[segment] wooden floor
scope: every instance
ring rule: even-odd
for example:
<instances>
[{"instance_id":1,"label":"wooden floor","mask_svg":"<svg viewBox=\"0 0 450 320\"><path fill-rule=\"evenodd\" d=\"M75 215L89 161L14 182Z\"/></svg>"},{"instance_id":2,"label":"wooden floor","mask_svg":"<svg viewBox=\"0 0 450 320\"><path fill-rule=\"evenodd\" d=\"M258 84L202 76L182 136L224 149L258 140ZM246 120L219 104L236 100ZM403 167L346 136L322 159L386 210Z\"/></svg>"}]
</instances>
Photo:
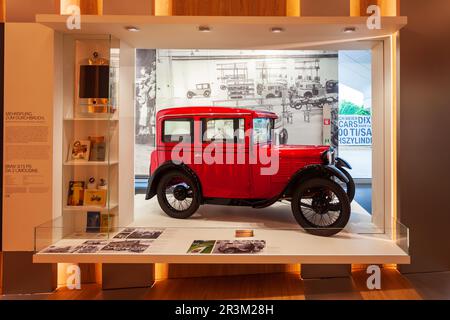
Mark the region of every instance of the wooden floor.
<instances>
[{"instance_id":1,"label":"wooden floor","mask_svg":"<svg viewBox=\"0 0 450 320\"><path fill-rule=\"evenodd\" d=\"M174 300L183 299L187 300L202 299L293 299L297 300L312 299L356 299L360 300L383 299L418 299L422 298L411 285L409 281L394 269L382 269L382 289L372 291L367 289L366 285L367 275L364 270L354 271L351 278L341 278L310 280L302 280L297 273L288 273L276 274L198 278L172 279L157 281L152 288L111 290L102 291L99 285L95 284L83 285L81 290L69 290L63 287L50 294L15 297L19 299L48 299L52 300L75 299L101 300L106 299L149 299L154 300L167 299ZM9 296L3 299L15 299Z\"/></svg>"}]
</instances>

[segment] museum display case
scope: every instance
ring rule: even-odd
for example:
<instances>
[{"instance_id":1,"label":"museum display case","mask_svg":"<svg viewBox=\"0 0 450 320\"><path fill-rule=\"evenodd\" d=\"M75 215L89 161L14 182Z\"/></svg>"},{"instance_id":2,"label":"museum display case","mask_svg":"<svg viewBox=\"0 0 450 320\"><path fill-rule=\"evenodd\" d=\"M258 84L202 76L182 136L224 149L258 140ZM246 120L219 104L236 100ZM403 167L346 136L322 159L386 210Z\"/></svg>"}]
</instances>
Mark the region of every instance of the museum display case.
<instances>
[{"instance_id":1,"label":"museum display case","mask_svg":"<svg viewBox=\"0 0 450 320\"><path fill-rule=\"evenodd\" d=\"M196 22L177 17L192 27L189 31L181 25L172 24L156 35L153 29L167 25L163 17L139 17L143 31L132 33L123 27L125 17L88 17L81 32L67 31L62 17L40 16L38 22L56 31L54 72L58 75L54 91L60 96L54 106L53 152L60 155L53 163L54 183L52 219L34 226L34 263L311 263L341 264L364 263L409 263L408 229L399 222L393 209L393 176L391 171L393 146L391 119L393 110L384 102L390 98L390 60L384 58L393 51L390 34L404 22L395 20L387 23L383 39L351 40L335 45L310 44L304 48L295 45L296 38L290 33L281 36L294 45L288 49L275 37L251 37L246 33L247 45L228 36L243 23L232 19L215 18L210 21L212 25L225 23L223 43L197 35ZM370 206L357 197L351 204L348 224L330 237L319 237L307 228L301 229L291 212L289 199L282 199L265 209L205 204L189 219L173 219L161 210L156 198L144 200L153 149L158 130L156 112L172 107L194 105L257 110L274 113L277 143L290 145L309 144L333 145L338 154L350 154L359 161L369 158L372 164L358 169L365 174L351 173L357 184L370 183ZM367 123L360 131L371 129L370 138L339 131L338 117L344 123L353 121L351 117L361 118ZM315 30L323 24L317 20L291 21L290 28L298 31L303 27ZM271 25L276 22L263 20L244 24L261 32L258 23ZM190 43L177 43L181 31L192 34ZM364 86L347 79L363 71ZM324 42L336 36L331 30L321 30ZM257 183L253 186L263 192L270 183ZM299 31L299 38L307 41L307 35ZM347 114L337 114L344 105ZM354 23L362 25L365 21L356 19ZM211 176L207 183L218 183ZM358 99L344 102L356 94ZM357 152L364 149L364 159ZM226 192L238 192L233 187ZM357 141L355 150L351 141Z\"/></svg>"},{"instance_id":2,"label":"museum display case","mask_svg":"<svg viewBox=\"0 0 450 320\"><path fill-rule=\"evenodd\" d=\"M264 225L260 222L242 222L238 224L233 220L225 224L207 225L206 221L202 223L166 223L162 226L154 225L142 226L136 223L121 227L116 227L104 232L92 232L87 237L84 229L76 230L74 222L65 217L61 217L37 227L35 231L35 262L58 263L203 263L265 263L270 264L283 263L290 264L301 263L312 264L323 263L350 264L354 263L387 264L393 263L402 264L409 263L409 229L398 221L392 224L394 229L386 231L394 236L392 240L386 233L376 233L372 230L366 230L351 225L336 237L323 237L311 236L307 230L300 231L296 225L287 221L278 225Z\"/></svg>"}]
</instances>

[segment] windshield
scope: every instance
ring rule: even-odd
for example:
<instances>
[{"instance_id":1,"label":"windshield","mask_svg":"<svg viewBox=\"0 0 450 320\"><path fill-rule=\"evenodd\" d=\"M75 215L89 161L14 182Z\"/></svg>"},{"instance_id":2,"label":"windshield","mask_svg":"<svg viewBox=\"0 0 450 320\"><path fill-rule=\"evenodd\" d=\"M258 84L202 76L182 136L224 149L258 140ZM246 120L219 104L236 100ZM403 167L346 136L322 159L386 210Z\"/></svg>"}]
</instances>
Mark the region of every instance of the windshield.
<instances>
[{"instance_id":1,"label":"windshield","mask_svg":"<svg viewBox=\"0 0 450 320\"><path fill-rule=\"evenodd\" d=\"M274 127L274 120L269 118L254 118L253 121L253 143L256 144L266 143L270 143L272 139L272 131Z\"/></svg>"}]
</instances>

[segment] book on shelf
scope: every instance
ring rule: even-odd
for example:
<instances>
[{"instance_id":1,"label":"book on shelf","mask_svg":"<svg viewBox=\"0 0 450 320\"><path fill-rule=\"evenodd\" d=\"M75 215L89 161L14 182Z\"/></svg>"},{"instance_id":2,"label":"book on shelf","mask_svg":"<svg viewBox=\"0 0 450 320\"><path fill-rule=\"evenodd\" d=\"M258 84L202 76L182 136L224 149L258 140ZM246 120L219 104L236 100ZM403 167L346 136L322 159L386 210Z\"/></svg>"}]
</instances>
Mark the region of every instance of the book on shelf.
<instances>
[{"instance_id":1,"label":"book on shelf","mask_svg":"<svg viewBox=\"0 0 450 320\"><path fill-rule=\"evenodd\" d=\"M106 206L107 194L107 190L103 189L85 189L84 192L84 205L87 206L99 206L103 207Z\"/></svg>"},{"instance_id":2,"label":"book on shelf","mask_svg":"<svg viewBox=\"0 0 450 320\"><path fill-rule=\"evenodd\" d=\"M91 142L91 148L90 152L89 161L97 161L104 162L106 158L106 145L105 138L104 136L101 136L97 137L88 137Z\"/></svg>"},{"instance_id":3,"label":"book on shelf","mask_svg":"<svg viewBox=\"0 0 450 320\"><path fill-rule=\"evenodd\" d=\"M87 140L75 140L70 146L68 156L68 161L89 161L90 152L91 146L91 141Z\"/></svg>"},{"instance_id":4,"label":"book on shelf","mask_svg":"<svg viewBox=\"0 0 450 320\"><path fill-rule=\"evenodd\" d=\"M100 223L100 232L112 232L113 230L113 226L114 216L113 216L109 214L101 214Z\"/></svg>"},{"instance_id":5,"label":"book on shelf","mask_svg":"<svg viewBox=\"0 0 450 320\"><path fill-rule=\"evenodd\" d=\"M83 181L70 181L69 183L68 198L67 205L70 206L82 206L84 202L84 196L85 182Z\"/></svg>"},{"instance_id":6,"label":"book on shelf","mask_svg":"<svg viewBox=\"0 0 450 320\"><path fill-rule=\"evenodd\" d=\"M101 213L96 211L89 211L88 210L87 215L86 232L100 232L101 226Z\"/></svg>"}]
</instances>

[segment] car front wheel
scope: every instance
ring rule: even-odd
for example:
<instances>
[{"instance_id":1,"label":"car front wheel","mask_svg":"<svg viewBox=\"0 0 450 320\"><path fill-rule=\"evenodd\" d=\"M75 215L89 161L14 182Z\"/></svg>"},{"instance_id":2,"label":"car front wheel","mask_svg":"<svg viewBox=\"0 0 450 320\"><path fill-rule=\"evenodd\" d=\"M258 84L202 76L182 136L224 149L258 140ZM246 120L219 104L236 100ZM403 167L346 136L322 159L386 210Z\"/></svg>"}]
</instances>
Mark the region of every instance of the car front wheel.
<instances>
[{"instance_id":1,"label":"car front wheel","mask_svg":"<svg viewBox=\"0 0 450 320\"><path fill-rule=\"evenodd\" d=\"M163 176L160 181L157 188L157 197L160 207L168 216L179 219L184 219L189 217L195 213L199 207L199 191L193 179L188 175L180 171L174 171Z\"/></svg>"},{"instance_id":2,"label":"car front wheel","mask_svg":"<svg viewBox=\"0 0 450 320\"><path fill-rule=\"evenodd\" d=\"M354 198L356 189L354 180L348 171L343 168L340 168L341 171L346 177L349 181L348 183L340 183L346 192L350 202L352 202Z\"/></svg>"},{"instance_id":3,"label":"car front wheel","mask_svg":"<svg viewBox=\"0 0 450 320\"><path fill-rule=\"evenodd\" d=\"M328 179L322 178L313 178L297 185L293 193L291 205L294 217L299 224L308 232L315 235L324 236L331 236L339 232L345 227L349 220L351 211L350 202L346 193L339 184Z\"/></svg>"}]
</instances>

